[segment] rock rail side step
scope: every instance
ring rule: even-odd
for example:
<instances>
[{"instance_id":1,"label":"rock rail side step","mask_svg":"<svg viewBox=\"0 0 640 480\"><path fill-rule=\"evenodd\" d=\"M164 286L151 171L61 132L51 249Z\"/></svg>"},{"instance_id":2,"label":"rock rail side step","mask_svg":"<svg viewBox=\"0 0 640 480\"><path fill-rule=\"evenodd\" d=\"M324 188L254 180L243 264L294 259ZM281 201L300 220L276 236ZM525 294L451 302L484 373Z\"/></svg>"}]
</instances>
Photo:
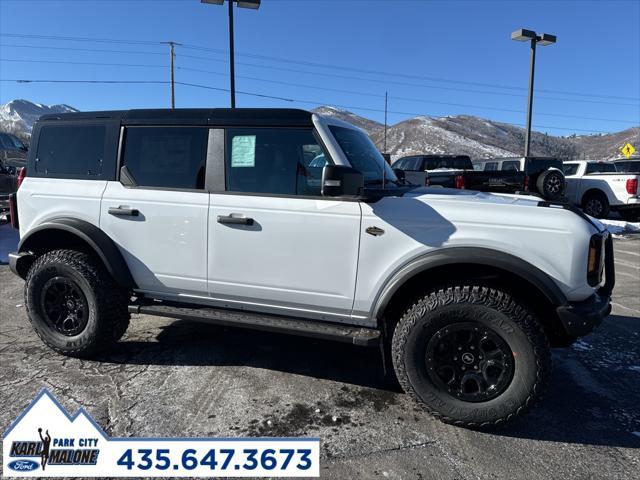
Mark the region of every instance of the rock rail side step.
<instances>
[{"instance_id":1,"label":"rock rail side step","mask_svg":"<svg viewBox=\"0 0 640 480\"><path fill-rule=\"evenodd\" d=\"M203 322L222 326L237 327L303 336L314 338L332 340L362 346L378 346L380 339L380 330L367 328L299 318L265 314L212 307L205 307L197 305L179 304L166 301L161 302L140 300L128 306L129 312Z\"/></svg>"}]
</instances>

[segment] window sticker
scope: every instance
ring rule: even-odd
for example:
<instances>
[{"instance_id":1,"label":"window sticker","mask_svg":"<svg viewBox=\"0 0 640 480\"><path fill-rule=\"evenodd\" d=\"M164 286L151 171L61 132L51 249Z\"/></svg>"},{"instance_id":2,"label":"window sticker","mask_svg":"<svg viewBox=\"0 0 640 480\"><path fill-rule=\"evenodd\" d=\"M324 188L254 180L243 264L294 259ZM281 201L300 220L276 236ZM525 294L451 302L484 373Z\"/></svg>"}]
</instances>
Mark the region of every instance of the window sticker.
<instances>
[{"instance_id":1,"label":"window sticker","mask_svg":"<svg viewBox=\"0 0 640 480\"><path fill-rule=\"evenodd\" d=\"M234 136L232 140L231 167L254 167L255 165L256 135L246 135L244 136Z\"/></svg>"}]
</instances>

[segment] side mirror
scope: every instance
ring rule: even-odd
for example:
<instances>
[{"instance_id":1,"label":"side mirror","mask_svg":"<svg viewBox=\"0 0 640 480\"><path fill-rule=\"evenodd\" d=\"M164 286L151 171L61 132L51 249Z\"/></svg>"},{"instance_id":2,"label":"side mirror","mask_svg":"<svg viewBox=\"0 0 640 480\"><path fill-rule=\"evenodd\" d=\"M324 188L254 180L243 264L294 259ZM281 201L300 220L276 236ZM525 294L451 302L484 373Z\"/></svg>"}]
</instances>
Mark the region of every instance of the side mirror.
<instances>
[{"instance_id":1,"label":"side mirror","mask_svg":"<svg viewBox=\"0 0 640 480\"><path fill-rule=\"evenodd\" d=\"M361 194L364 188L364 177L362 173L351 167L336 165L324 165L322 175L322 187L321 192L323 196L337 197L342 196L357 196Z\"/></svg>"},{"instance_id":2,"label":"side mirror","mask_svg":"<svg viewBox=\"0 0 640 480\"><path fill-rule=\"evenodd\" d=\"M405 171L400 169L394 168L393 171L397 179L403 183L405 182L406 174L405 176Z\"/></svg>"}]
</instances>

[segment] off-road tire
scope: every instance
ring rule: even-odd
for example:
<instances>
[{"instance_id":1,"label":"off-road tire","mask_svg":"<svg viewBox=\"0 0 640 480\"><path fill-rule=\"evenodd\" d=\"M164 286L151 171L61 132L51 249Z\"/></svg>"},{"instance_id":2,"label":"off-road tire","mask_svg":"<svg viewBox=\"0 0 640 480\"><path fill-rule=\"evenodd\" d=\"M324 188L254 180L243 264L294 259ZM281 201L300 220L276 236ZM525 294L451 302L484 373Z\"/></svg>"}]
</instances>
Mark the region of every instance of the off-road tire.
<instances>
[{"instance_id":1,"label":"off-road tire","mask_svg":"<svg viewBox=\"0 0 640 480\"><path fill-rule=\"evenodd\" d=\"M76 357L90 357L109 348L123 336L129 324L130 315L128 311L129 293L117 284L100 261L87 253L70 250L55 250L46 253L37 258L31 267L26 278L24 293L28 317L36 332L45 344L60 354ZM44 286L53 278L61 278L69 281L76 285L84 296L88 307L88 316L85 327L79 333L69 336L59 332L46 319L41 298Z\"/></svg>"},{"instance_id":2,"label":"off-road tire","mask_svg":"<svg viewBox=\"0 0 640 480\"><path fill-rule=\"evenodd\" d=\"M504 291L480 284L444 287L427 293L408 308L396 326L392 340L392 358L395 372L404 391L429 413L443 422L468 428L483 429L501 426L521 416L541 398L549 379L551 366L549 343L540 325L529 310ZM461 400L435 383L429 374L425 357L428 343L441 329L457 322L477 322L491 330L504 340L513 353L513 377L500 395L485 401L475 402Z\"/></svg>"},{"instance_id":3,"label":"off-road tire","mask_svg":"<svg viewBox=\"0 0 640 480\"><path fill-rule=\"evenodd\" d=\"M540 174L536 182L536 187L538 191L545 199L554 201L562 199L565 193L565 179L564 175L560 170L553 168L545 171Z\"/></svg>"},{"instance_id":4,"label":"off-road tire","mask_svg":"<svg viewBox=\"0 0 640 480\"><path fill-rule=\"evenodd\" d=\"M610 212L610 206L607 198L605 194L596 191L586 194L582 203L583 210L586 214L596 218L607 218Z\"/></svg>"}]
</instances>

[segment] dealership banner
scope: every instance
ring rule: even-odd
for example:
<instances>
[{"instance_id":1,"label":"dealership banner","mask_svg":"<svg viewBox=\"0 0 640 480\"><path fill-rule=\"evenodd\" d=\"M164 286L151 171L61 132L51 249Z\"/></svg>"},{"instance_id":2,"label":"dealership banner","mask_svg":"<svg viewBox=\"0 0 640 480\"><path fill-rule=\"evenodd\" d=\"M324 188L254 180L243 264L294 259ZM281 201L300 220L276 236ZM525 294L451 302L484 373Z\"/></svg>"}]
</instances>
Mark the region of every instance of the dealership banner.
<instances>
[{"instance_id":1,"label":"dealership banner","mask_svg":"<svg viewBox=\"0 0 640 480\"><path fill-rule=\"evenodd\" d=\"M319 477L319 438L110 438L82 407L72 417L47 389L43 389L28 407L3 435L3 477L299 477Z\"/></svg>"}]
</instances>

